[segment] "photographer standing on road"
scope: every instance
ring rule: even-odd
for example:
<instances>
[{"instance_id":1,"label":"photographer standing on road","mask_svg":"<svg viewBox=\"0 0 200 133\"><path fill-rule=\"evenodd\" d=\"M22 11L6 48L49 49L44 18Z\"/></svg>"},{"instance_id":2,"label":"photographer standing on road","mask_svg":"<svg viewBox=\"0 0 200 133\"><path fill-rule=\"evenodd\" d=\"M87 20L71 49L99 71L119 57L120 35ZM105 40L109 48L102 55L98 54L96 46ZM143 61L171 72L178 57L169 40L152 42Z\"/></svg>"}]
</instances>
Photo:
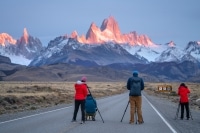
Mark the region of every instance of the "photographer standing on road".
<instances>
[{"instance_id":1,"label":"photographer standing on road","mask_svg":"<svg viewBox=\"0 0 200 133\"><path fill-rule=\"evenodd\" d=\"M137 111L138 119L139 124L141 124L143 123L142 111L141 106L142 108L142 101L141 92L144 88L144 83L142 78L138 77L138 71L133 71L133 77L130 77L127 82L127 89L130 90L129 96L130 108L130 122L128 123L133 124L134 122L134 115Z\"/></svg>"},{"instance_id":2,"label":"photographer standing on road","mask_svg":"<svg viewBox=\"0 0 200 133\"><path fill-rule=\"evenodd\" d=\"M181 120L183 120L184 114L184 106L186 110L186 115L188 121L190 117L189 116L189 100L188 95L190 92L190 91L187 86L183 83L181 83L178 89L178 94L180 97L181 112Z\"/></svg>"},{"instance_id":3,"label":"photographer standing on road","mask_svg":"<svg viewBox=\"0 0 200 133\"><path fill-rule=\"evenodd\" d=\"M80 104L81 106L82 119L81 124L85 123L85 100L88 93L86 81L87 78L86 77L82 77L81 81L77 81L75 85L74 84L75 90L75 97L74 95L75 101L75 105L73 117L72 122L76 122L77 113L78 113L79 108Z\"/></svg>"}]
</instances>

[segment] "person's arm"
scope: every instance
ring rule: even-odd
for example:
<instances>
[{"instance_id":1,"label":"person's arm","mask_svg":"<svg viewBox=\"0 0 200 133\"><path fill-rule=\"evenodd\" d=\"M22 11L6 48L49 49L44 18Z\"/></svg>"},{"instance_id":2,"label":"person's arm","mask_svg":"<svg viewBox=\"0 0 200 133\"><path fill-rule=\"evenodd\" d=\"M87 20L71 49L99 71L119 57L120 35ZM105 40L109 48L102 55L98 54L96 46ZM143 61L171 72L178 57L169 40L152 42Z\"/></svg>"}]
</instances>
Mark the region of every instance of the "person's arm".
<instances>
[{"instance_id":1,"label":"person's arm","mask_svg":"<svg viewBox=\"0 0 200 133\"><path fill-rule=\"evenodd\" d=\"M188 93L190 93L190 89L188 87Z\"/></svg>"},{"instance_id":2,"label":"person's arm","mask_svg":"<svg viewBox=\"0 0 200 133\"><path fill-rule=\"evenodd\" d=\"M97 103L95 99L94 100L95 106L95 110L96 112L98 108L97 107Z\"/></svg>"},{"instance_id":3,"label":"person's arm","mask_svg":"<svg viewBox=\"0 0 200 133\"><path fill-rule=\"evenodd\" d=\"M131 78L129 78L127 82L127 89L130 90L130 82Z\"/></svg>"},{"instance_id":4,"label":"person's arm","mask_svg":"<svg viewBox=\"0 0 200 133\"><path fill-rule=\"evenodd\" d=\"M141 81L141 90L144 90L144 83L142 78Z\"/></svg>"},{"instance_id":5,"label":"person's arm","mask_svg":"<svg viewBox=\"0 0 200 133\"><path fill-rule=\"evenodd\" d=\"M84 96L87 97L88 91L86 83L85 86L83 90Z\"/></svg>"},{"instance_id":6,"label":"person's arm","mask_svg":"<svg viewBox=\"0 0 200 133\"><path fill-rule=\"evenodd\" d=\"M178 95L180 95L180 86L178 89Z\"/></svg>"},{"instance_id":7,"label":"person's arm","mask_svg":"<svg viewBox=\"0 0 200 133\"><path fill-rule=\"evenodd\" d=\"M97 108L97 105L96 100L94 100L95 104L95 108Z\"/></svg>"}]
</instances>

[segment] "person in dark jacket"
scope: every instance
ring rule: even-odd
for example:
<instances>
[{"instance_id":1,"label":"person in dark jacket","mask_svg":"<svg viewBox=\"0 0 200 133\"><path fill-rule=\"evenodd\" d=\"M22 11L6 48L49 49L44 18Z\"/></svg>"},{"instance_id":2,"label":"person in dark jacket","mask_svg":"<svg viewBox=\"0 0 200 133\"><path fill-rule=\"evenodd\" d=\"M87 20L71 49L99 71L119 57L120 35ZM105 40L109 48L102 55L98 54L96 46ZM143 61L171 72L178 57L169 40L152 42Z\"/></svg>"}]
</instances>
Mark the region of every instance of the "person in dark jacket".
<instances>
[{"instance_id":1,"label":"person in dark jacket","mask_svg":"<svg viewBox=\"0 0 200 133\"><path fill-rule=\"evenodd\" d=\"M138 71L133 71L133 77L130 77L127 82L127 89L129 90L129 94L130 110L130 122L128 123L133 124L134 124L134 115L137 111L138 119L139 124L141 124L143 123L142 111L141 106L142 108L142 101L141 92L144 88L144 83L142 78L138 77Z\"/></svg>"},{"instance_id":2,"label":"person in dark jacket","mask_svg":"<svg viewBox=\"0 0 200 133\"><path fill-rule=\"evenodd\" d=\"M95 117L97 109L97 105L96 101L92 96L91 94L88 94L86 99L85 106L86 120L91 116L93 121L95 121Z\"/></svg>"},{"instance_id":3,"label":"person in dark jacket","mask_svg":"<svg viewBox=\"0 0 200 133\"><path fill-rule=\"evenodd\" d=\"M74 112L72 122L76 122L76 119L79 108L79 106L81 106L82 118L81 124L85 123L85 100L88 93L86 81L87 78L86 77L82 77L81 81L77 81L75 85L74 84L75 90L75 97L74 95L75 101Z\"/></svg>"},{"instance_id":4,"label":"person in dark jacket","mask_svg":"<svg viewBox=\"0 0 200 133\"><path fill-rule=\"evenodd\" d=\"M181 119L185 118L184 117L184 106L186 110L186 116L188 121L190 117L189 116L189 101L188 94L190 93L190 89L183 83L181 83L178 89L178 94L180 97L181 112Z\"/></svg>"}]
</instances>

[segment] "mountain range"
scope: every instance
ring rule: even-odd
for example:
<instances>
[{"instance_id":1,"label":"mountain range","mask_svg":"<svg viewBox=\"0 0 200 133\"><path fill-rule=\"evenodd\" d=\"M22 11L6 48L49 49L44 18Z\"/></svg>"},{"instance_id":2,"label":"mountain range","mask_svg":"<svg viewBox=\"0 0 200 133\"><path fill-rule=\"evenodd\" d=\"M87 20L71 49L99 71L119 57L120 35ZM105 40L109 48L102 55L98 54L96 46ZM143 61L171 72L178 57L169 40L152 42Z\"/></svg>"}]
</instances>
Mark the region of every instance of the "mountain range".
<instances>
[{"instance_id":1,"label":"mountain range","mask_svg":"<svg viewBox=\"0 0 200 133\"><path fill-rule=\"evenodd\" d=\"M18 39L17 40L13 38L13 37L6 33L1 33L0 36L0 55L6 56L10 58L12 62L13 63L25 65L28 65L35 56L39 54L42 49L44 49L41 42L38 38L32 37L32 36L28 34L28 32L26 28L24 28L23 35Z\"/></svg>"},{"instance_id":2,"label":"mountain range","mask_svg":"<svg viewBox=\"0 0 200 133\"><path fill-rule=\"evenodd\" d=\"M168 43L164 44L157 44L153 42L147 35L139 35L134 31L129 33L123 34L121 32L117 22L112 16L104 20L103 21L99 29L93 22L90 26L85 36L79 36L76 31L72 32L71 35L65 35L57 37L49 42L47 47L43 47L39 39L35 38L28 34L26 27L21 38L17 40L13 39L9 34L5 33L0 33L0 54L9 57L13 63L25 65L44 65L45 63L49 64L61 62L75 62L84 60L99 65L105 65L114 63L127 62L137 63L160 62L172 62L170 61L181 62L185 61L200 62L200 42L196 41L191 41L184 47L180 48L172 41ZM61 61L60 57L61 51L65 56ZM81 56L79 51L83 52L85 58ZM36 63L36 61L42 62L44 63ZM59 56L56 60L55 56ZM99 56L103 59L98 58L98 54Z\"/></svg>"},{"instance_id":3,"label":"mountain range","mask_svg":"<svg viewBox=\"0 0 200 133\"><path fill-rule=\"evenodd\" d=\"M54 64L66 64L77 65L85 67L103 67L115 69L115 71L120 70L125 70L122 68L134 68L146 74L147 79L150 80L160 81L161 80L171 80L176 77L172 76L174 72L179 73L175 76L179 76L178 80L186 80L190 74L184 74L185 68L180 67L181 65L185 65L185 67L190 68L189 64L196 68L193 74L193 81L197 81L195 77L199 75L200 49L200 42L196 41L190 41L185 47L179 48L172 40L168 43L162 44L157 44L152 41L147 35L139 35L134 31L129 33L123 34L121 32L117 22L111 15L110 17L104 20L101 25L100 28L94 23L91 24L86 34L86 36L84 35L79 36L76 31L72 32L71 35L67 35L59 36L49 42L48 46L44 47L38 38L33 37L29 35L25 27L23 34L21 38L16 40L7 33L0 33L0 55L7 56L2 58L9 57L12 63L18 64L25 65L29 68L36 67L45 68ZM165 68L170 64L171 73L164 73L170 68ZM157 71L155 76L155 74L147 71ZM161 79L155 78L160 74ZM22 69L18 67L14 70L22 70ZM62 75L66 75L61 72L58 72ZM61 78L61 80L67 80L62 78ZM8 74L7 76L12 76Z\"/></svg>"},{"instance_id":4,"label":"mountain range","mask_svg":"<svg viewBox=\"0 0 200 133\"><path fill-rule=\"evenodd\" d=\"M99 28L93 23L91 24L85 38L83 34L80 38L75 30L70 36L60 36L48 43L48 47L38 56L30 63L30 66L38 66L48 64L52 64L61 62L64 63L75 63L103 65L107 65L115 63L131 63L133 64L140 63L144 64L152 62L172 62L172 61L180 63L184 61L191 61L196 63L200 63L200 42L194 41L189 42L186 47L182 49L177 47L173 41L165 44L157 44L153 43L149 37L145 35L139 35L135 32L131 32L127 34L121 34L119 27L117 23L112 16L102 22L101 28Z\"/></svg>"}]
</instances>

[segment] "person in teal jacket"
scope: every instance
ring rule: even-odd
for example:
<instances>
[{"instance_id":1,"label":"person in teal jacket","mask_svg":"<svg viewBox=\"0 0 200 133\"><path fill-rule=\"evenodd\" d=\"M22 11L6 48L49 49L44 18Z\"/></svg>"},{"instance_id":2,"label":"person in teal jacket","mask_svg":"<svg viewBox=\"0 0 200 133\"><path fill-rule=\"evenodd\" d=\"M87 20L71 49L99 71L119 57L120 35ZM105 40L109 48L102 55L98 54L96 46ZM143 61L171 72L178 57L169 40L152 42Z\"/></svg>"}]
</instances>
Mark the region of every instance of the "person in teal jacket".
<instances>
[{"instance_id":1,"label":"person in teal jacket","mask_svg":"<svg viewBox=\"0 0 200 133\"><path fill-rule=\"evenodd\" d=\"M91 94L88 94L86 98L85 105L86 120L91 116L93 121L95 121L95 117L97 109L97 105L96 101L92 96Z\"/></svg>"}]
</instances>

